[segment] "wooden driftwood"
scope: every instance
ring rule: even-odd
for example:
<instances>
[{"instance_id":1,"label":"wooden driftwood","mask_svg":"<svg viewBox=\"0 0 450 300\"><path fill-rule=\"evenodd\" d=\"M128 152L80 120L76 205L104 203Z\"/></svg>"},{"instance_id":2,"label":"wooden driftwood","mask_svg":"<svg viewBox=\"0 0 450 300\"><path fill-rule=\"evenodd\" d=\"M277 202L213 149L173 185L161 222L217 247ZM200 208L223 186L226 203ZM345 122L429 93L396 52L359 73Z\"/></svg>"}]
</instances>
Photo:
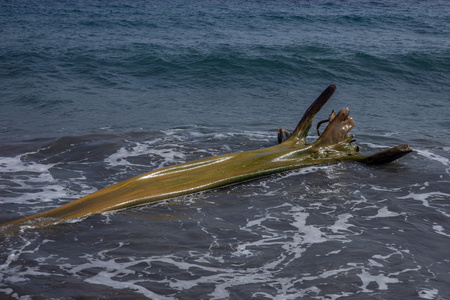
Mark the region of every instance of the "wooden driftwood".
<instances>
[{"instance_id":1,"label":"wooden driftwood","mask_svg":"<svg viewBox=\"0 0 450 300\"><path fill-rule=\"evenodd\" d=\"M9 233L25 228L41 227L59 223L75 218L80 218L95 214L202 191L249 179L274 173L286 171L313 165L343 161L356 161L367 164L381 164L390 162L403 156L412 151L408 145L400 145L381 152L370 155L358 155L359 147L353 143L353 135L348 133L355 123L349 115L349 108L343 108L336 115L333 111L328 120L329 124L317 140L311 144L306 145L306 138L314 117L328 100L337 87L333 84L324 90L321 94L307 110L292 134L285 130L280 128L279 135L280 144L268 148L209 157L152 171L105 188L57 208L9 222L0 226L0 232Z\"/></svg>"}]
</instances>

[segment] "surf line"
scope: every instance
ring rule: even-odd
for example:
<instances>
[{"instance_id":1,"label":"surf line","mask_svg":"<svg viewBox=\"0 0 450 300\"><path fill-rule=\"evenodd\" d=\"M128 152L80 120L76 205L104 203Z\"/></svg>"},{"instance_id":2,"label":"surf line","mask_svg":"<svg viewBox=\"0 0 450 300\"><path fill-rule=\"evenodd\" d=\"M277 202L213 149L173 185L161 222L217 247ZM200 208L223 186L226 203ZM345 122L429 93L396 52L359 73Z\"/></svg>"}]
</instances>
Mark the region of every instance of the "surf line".
<instances>
[{"instance_id":1,"label":"surf line","mask_svg":"<svg viewBox=\"0 0 450 300\"><path fill-rule=\"evenodd\" d=\"M0 235L6 235L25 229L43 227L60 223L76 218L83 218L91 215L184 195L218 187L237 182L257 177L319 164L324 164L342 161L355 161L367 164L382 164L391 162L411 152L409 145L401 145L370 155L359 155L359 148L355 143L353 134L347 134L355 125L354 121L349 115L349 111L347 107L340 110L337 114L333 111L327 120L319 122L317 130L319 134L319 138L311 144L306 144L306 138L315 116L336 90L336 85L330 84L306 111L295 129L292 133L283 128L278 131L278 138L279 144L271 147L210 157L155 170L115 184L54 209L14 220L0 225ZM329 123L320 136L319 126L324 123Z\"/></svg>"}]
</instances>

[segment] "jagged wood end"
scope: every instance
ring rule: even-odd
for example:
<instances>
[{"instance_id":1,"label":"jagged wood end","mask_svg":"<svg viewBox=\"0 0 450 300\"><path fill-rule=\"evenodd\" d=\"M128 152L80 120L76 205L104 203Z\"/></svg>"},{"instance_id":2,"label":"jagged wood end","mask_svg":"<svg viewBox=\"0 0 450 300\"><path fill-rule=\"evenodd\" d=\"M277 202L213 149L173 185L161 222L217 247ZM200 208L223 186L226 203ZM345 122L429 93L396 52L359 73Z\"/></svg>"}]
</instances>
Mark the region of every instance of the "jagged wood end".
<instances>
[{"instance_id":1,"label":"jagged wood end","mask_svg":"<svg viewBox=\"0 0 450 300\"><path fill-rule=\"evenodd\" d=\"M349 108L346 107L340 110L337 115L333 116L332 120L328 125L323 133L319 138L314 144L320 147L325 147L338 144L342 142L349 142L353 136L346 134L355 126L355 122L349 115Z\"/></svg>"},{"instance_id":2,"label":"jagged wood end","mask_svg":"<svg viewBox=\"0 0 450 300\"><path fill-rule=\"evenodd\" d=\"M305 146L306 137L312 125L313 119L315 116L330 98L333 94L336 89L336 85L331 83L312 104L306 111L297 126L293 133L289 139L290 140L294 140L298 143L299 142Z\"/></svg>"},{"instance_id":3,"label":"jagged wood end","mask_svg":"<svg viewBox=\"0 0 450 300\"><path fill-rule=\"evenodd\" d=\"M400 158L413 151L410 147L409 145L405 144L397 146L391 148L371 155L363 156L358 156L358 160L359 162L371 165L375 165L388 163Z\"/></svg>"}]
</instances>

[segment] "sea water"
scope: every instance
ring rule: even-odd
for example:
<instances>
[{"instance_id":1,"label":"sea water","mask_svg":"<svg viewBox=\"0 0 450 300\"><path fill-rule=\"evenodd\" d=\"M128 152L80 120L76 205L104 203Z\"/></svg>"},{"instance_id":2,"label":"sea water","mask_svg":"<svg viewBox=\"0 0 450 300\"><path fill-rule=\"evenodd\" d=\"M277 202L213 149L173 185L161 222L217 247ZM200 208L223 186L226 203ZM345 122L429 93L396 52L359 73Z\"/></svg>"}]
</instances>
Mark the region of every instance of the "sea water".
<instances>
[{"instance_id":1,"label":"sea water","mask_svg":"<svg viewBox=\"0 0 450 300\"><path fill-rule=\"evenodd\" d=\"M276 130L282 127L292 130L310 104L331 83L337 84L337 91L316 118L314 126L332 111L348 106L357 126L351 130L365 155L407 142L415 151L391 164L373 167L352 163L322 165L270 176L235 185L14 235L0 241L0 298L21 299L67 299L84 298L135 299L450 299L450 108L450 4L444 1L42 1L0 1L0 222L51 209L122 180L158 168L213 155L262 148L276 144ZM312 129L307 141L317 138Z\"/></svg>"}]
</instances>

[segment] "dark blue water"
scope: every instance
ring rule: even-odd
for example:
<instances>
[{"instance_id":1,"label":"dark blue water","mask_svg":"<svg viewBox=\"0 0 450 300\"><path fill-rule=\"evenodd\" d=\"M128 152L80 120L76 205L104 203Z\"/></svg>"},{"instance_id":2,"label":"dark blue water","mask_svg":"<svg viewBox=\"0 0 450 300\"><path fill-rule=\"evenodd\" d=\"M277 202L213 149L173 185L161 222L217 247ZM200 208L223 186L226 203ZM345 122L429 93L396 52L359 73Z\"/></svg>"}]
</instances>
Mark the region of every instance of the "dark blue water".
<instances>
[{"instance_id":1,"label":"dark blue water","mask_svg":"<svg viewBox=\"0 0 450 300\"><path fill-rule=\"evenodd\" d=\"M0 223L55 207L119 181L161 167L212 155L274 146L278 127L293 129L311 102L331 83L336 83L339 89L315 119L325 119L332 109L348 107L357 124L352 131L365 154L407 142L416 151L392 164L376 167L348 163L320 166L267 177L237 185L16 235L0 242L0 297L15 299L68 299L84 297L123 299L450 299L450 236L450 5L443 1L165 1L0 1ZM316 139L311 131L309 141Z\"/></svg>"}]
</instances>

